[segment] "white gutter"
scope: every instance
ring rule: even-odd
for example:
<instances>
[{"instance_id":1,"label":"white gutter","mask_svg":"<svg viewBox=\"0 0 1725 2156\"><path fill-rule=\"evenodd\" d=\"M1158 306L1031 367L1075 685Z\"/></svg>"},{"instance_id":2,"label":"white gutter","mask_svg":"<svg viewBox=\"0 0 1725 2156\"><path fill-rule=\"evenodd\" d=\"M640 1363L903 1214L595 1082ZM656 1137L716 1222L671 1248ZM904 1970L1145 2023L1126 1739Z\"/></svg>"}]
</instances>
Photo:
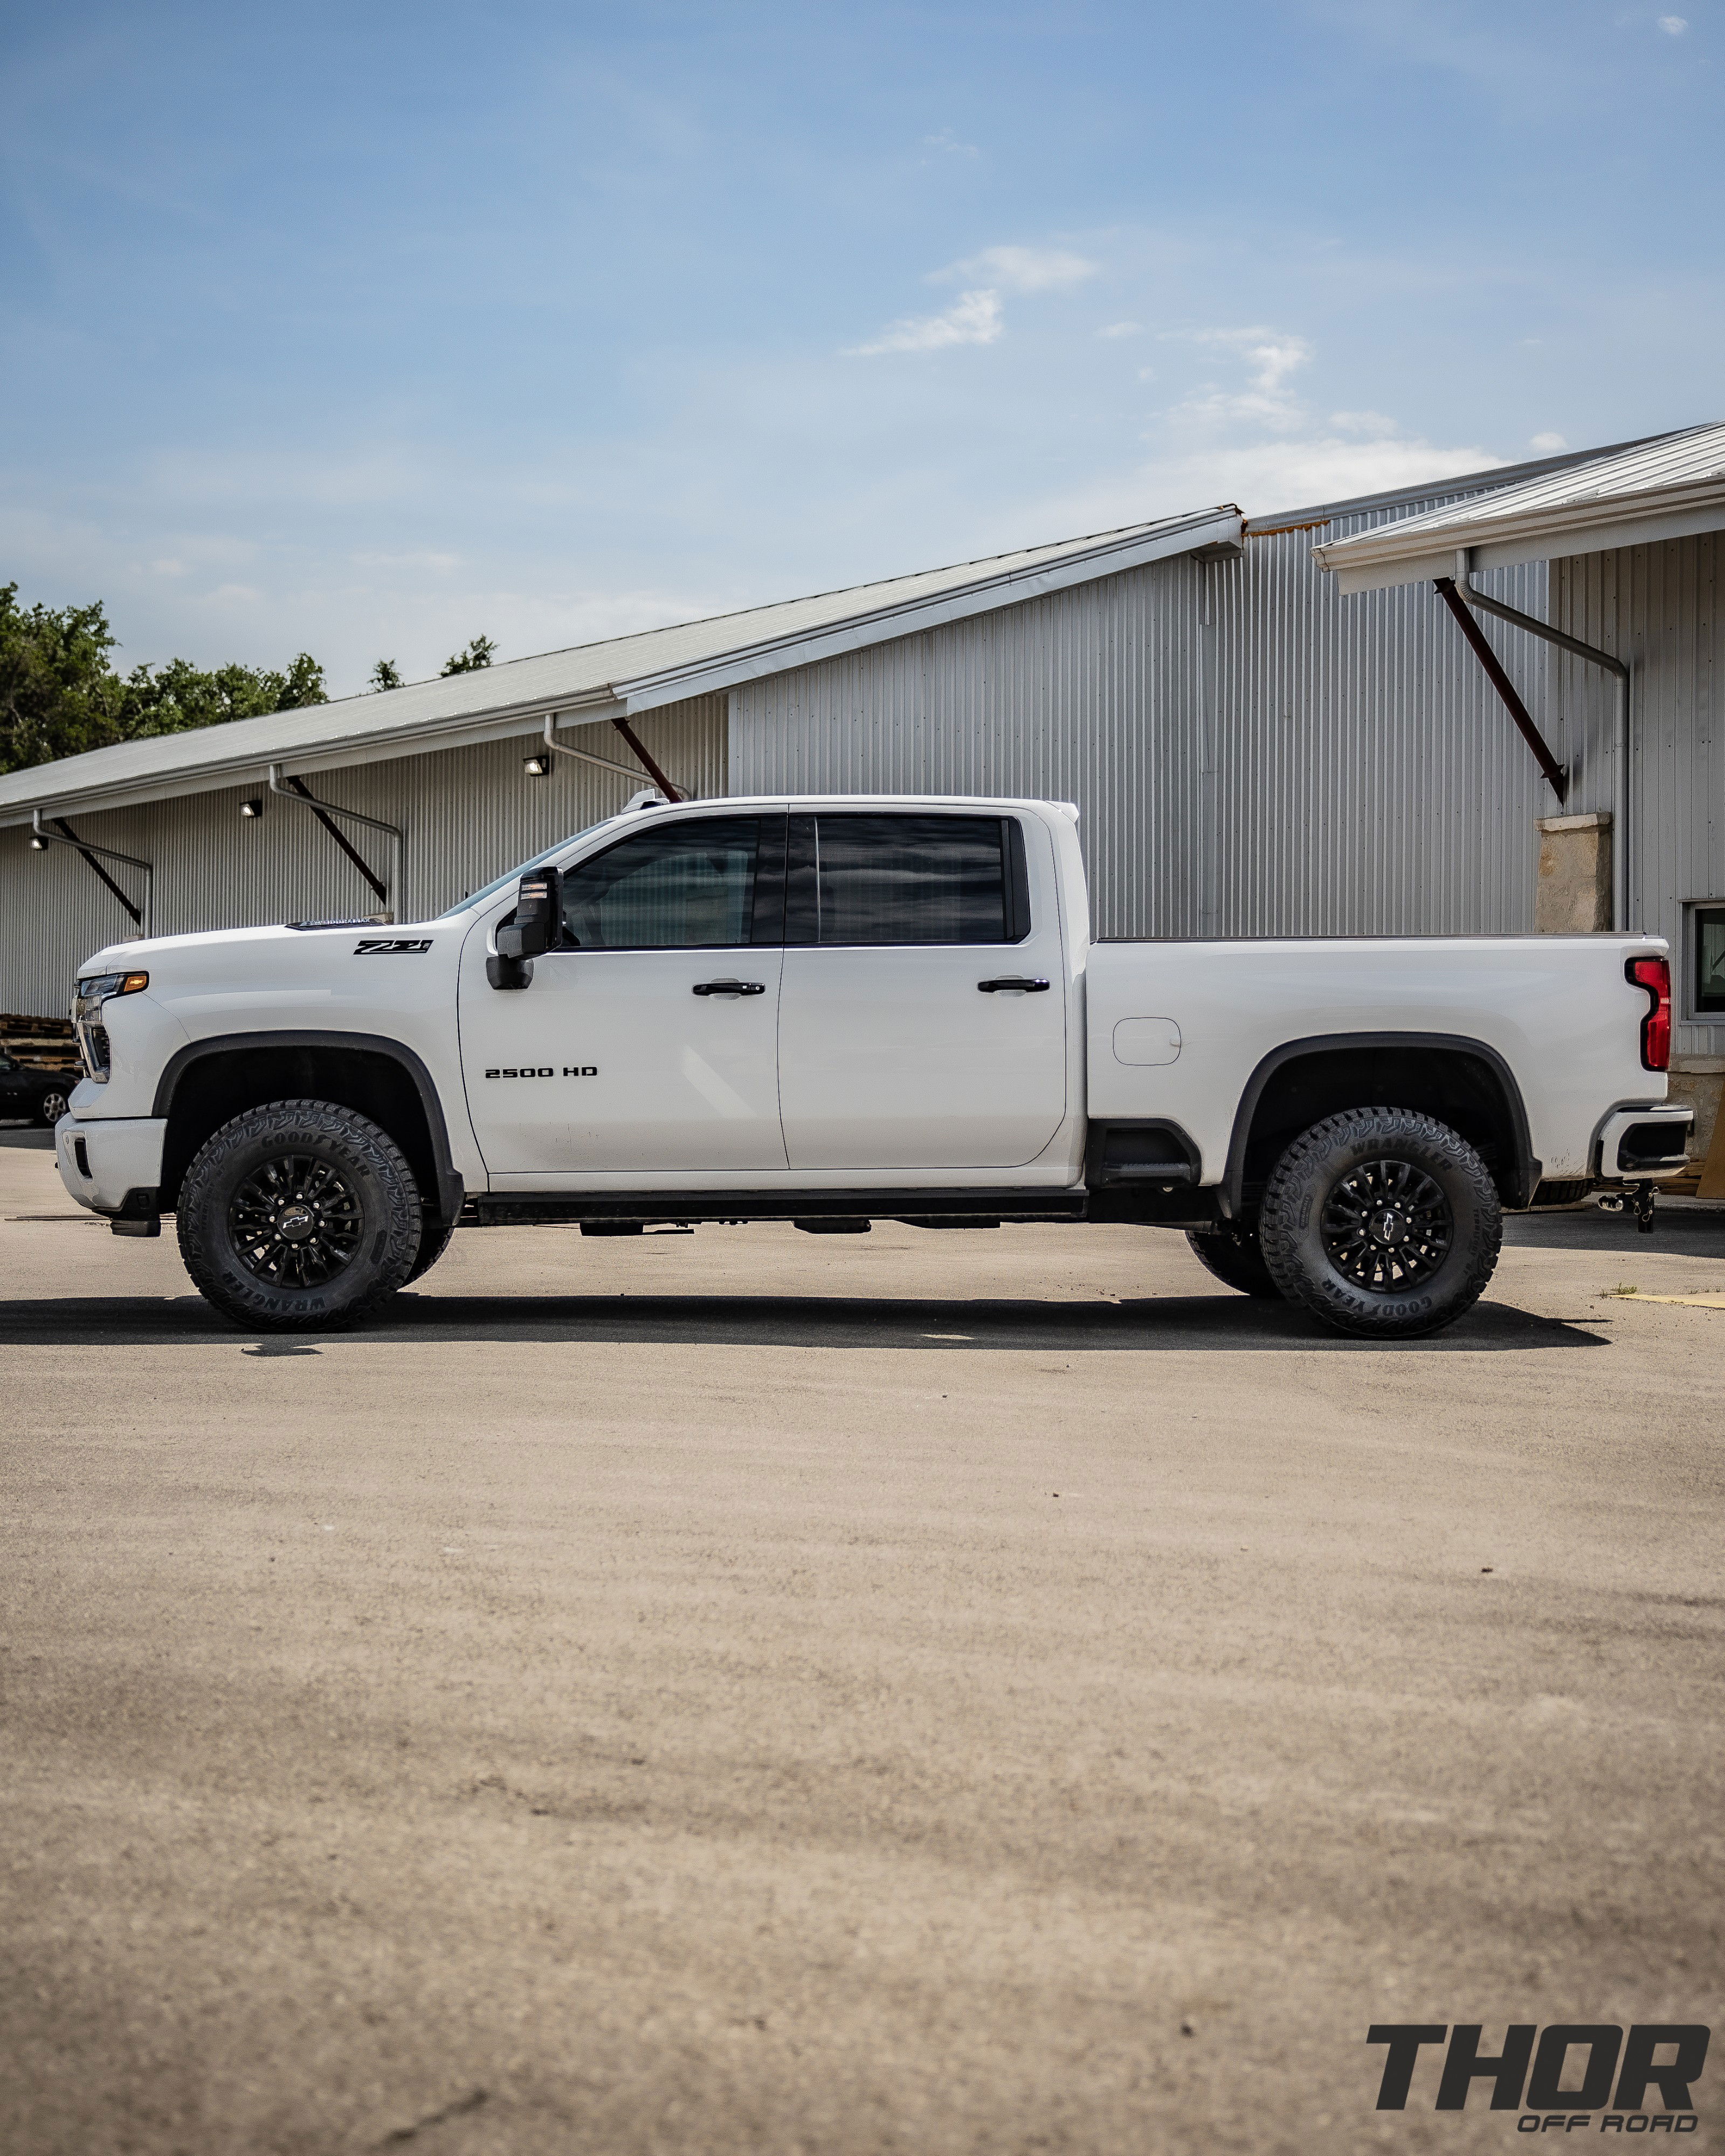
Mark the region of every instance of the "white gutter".
<instances>
[{"instance_id":1,"label":"white gutter","mask_svg":"<svg viewBox=\"0 0 1725 2156\"><path fill-rule=\"evenodd\" d=\"M1725 526L1725 476L1717 473L1698 480L1524 508L1496 515L1454 514L1429 521L1415 518L1313 547L1312 553L1324 568L1336 574L1344 593L1449 575L1455 550L1467 547L1476 571L1507 566L1525 560L1594 552L1687 536Z\"/></svg>"}]
</instances>

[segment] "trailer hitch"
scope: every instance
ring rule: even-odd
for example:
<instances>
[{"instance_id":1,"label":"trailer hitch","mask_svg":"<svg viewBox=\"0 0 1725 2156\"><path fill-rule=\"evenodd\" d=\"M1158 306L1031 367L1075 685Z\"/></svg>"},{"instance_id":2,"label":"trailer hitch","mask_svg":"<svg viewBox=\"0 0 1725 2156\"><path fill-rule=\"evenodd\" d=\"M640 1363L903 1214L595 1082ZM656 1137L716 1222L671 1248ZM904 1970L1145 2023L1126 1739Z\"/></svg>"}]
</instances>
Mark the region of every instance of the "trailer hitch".
<instances>
[{"instance_id":1,"label":"trailer hitch","mask_svg":"<svg viewBox=\"0 0 1725 2156\"><path fill-rule=\"evenodd\" d=\"M1637 1233L1651 1235L1655 1230L1656 1187L1651 1180L1638 1180L1617 1194L1603 1195L1599 1201L1601 1209L1620 1212L1634 1211L1636 1221Z\"/></svg>"}]
</instances>

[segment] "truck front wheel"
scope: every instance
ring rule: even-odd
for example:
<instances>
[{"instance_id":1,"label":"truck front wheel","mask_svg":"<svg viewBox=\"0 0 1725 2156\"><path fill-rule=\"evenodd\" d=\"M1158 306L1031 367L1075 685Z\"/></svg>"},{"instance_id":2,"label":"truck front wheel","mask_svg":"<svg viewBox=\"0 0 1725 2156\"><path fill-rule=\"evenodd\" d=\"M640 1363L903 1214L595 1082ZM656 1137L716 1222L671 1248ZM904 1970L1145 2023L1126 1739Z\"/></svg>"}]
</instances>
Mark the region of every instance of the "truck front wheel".
<instances>
[{"instance_id":1,"label":"truck front wheel","mask_svg":"<svg viewBox=\"0 0 1725 2156\"><path fill-rule=\"evenodd\" d=\"M323 1101L290 1099L248 1110L213 1133L188 1167L176 1209L181 1254L196 1287L217 1308L242 1327L267 1331L321 1330L349 1324L375 1312L405 1283L422 1248L422 1211L418 1188L403 1153L382 1129L356 1111Z\"/></svg>"},{"instance_id":2,"label":"truck front wheel","mask_svg":"<svg viewBox=\"0 0 1725 2156\"><path fill-rule=\"evenodd\" d=\"M1312 1127L1290 1146L1276 1165L1265 1192L1258 1230L1266 1265L1282 1293L1332 1330L1366 1337L1397 1338L1430 1333L1453 1322L1476 1302L1491 1277L1502 1240L1499 1195L1479 1154L1459 1133L1428 1116L1395 1106L1350 1109Z\"/></svg>"}]
</instances>

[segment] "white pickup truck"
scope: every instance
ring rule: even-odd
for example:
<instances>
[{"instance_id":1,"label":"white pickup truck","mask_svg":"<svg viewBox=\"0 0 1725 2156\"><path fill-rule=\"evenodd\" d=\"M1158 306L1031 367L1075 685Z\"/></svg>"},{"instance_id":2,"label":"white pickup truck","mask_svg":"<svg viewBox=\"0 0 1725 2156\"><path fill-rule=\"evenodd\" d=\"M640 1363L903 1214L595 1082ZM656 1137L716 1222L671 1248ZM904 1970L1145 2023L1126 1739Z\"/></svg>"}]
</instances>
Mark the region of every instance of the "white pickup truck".
<instances>
[{"instance_id":1,"label":"white pickup truck","mask_svg":"<svg viewBox=\"0 0 1725 2156\"><path fill-rule=\"evenodd\" d=\"M1334 1330L1385 1338L1430 1332L1466 1311L1493 1272L1504 1209L1570 1203L1602 1186L1651 1219L1651 1184L1682 1169L1690 1111L1666 1104L1671 1014L1666 945L1651 936L1093 942L1075 810L1034 800L822 796L645 805L598 824L428 921L301 922L115 944L82 969L74 1012L87 1071L56 1132L66 1188L124 1235L155 1235L172 1210L191 1278L213 1305L248 1329L324 1328L370 1315L437 1260L457 1226L578 1221L587 1235L639 1233L647 1224L788 1219L811 1233L862 1232L877 1218L957 1229L1030 1221L1142 1223L1183 1229L1213 1275L1249 1294L1287 1297Z\"/></svg>"}]
</instances>

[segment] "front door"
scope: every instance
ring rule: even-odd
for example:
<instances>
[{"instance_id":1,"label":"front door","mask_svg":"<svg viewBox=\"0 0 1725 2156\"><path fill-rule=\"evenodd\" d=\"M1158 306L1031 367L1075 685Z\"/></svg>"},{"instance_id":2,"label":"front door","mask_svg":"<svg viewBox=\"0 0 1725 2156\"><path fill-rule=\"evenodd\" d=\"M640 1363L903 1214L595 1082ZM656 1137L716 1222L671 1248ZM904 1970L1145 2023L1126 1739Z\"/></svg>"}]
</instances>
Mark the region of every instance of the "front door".
<instances>
[{"instance_id":1,"label":"front door","mask_svg":"<svg viewBox=\"0 0 1725 2156\"><path fill-rule=\"evenodd\" d=\"M1053 852L1042 826L1014 815L934 811L834 813L792 816L779 1056L780 1097L788 1158L792 1169L1005 1169L1029 1163L1053 1139L1065 1116L1065 1002L1060 936L1053 896Z\"/></svg>"},{"instance_id":2,"label":"front door","mask_svg":"<svg viewBox=\"0 0 1725 2156\"><path fill-rule=\"evenodd\" d=\"M548 1174L566 1187L572 1173L783 1170L785 1165L777 1095L776 1029L780 978L783 814L668 816L565 871L562 946L535 959L532 982L523 990L494 990L485 978L489 936L476 930L463 955L460 1000L462 1063L475 1134L491 1175L522 1188Z\"/></svg>"}]
</instances>

